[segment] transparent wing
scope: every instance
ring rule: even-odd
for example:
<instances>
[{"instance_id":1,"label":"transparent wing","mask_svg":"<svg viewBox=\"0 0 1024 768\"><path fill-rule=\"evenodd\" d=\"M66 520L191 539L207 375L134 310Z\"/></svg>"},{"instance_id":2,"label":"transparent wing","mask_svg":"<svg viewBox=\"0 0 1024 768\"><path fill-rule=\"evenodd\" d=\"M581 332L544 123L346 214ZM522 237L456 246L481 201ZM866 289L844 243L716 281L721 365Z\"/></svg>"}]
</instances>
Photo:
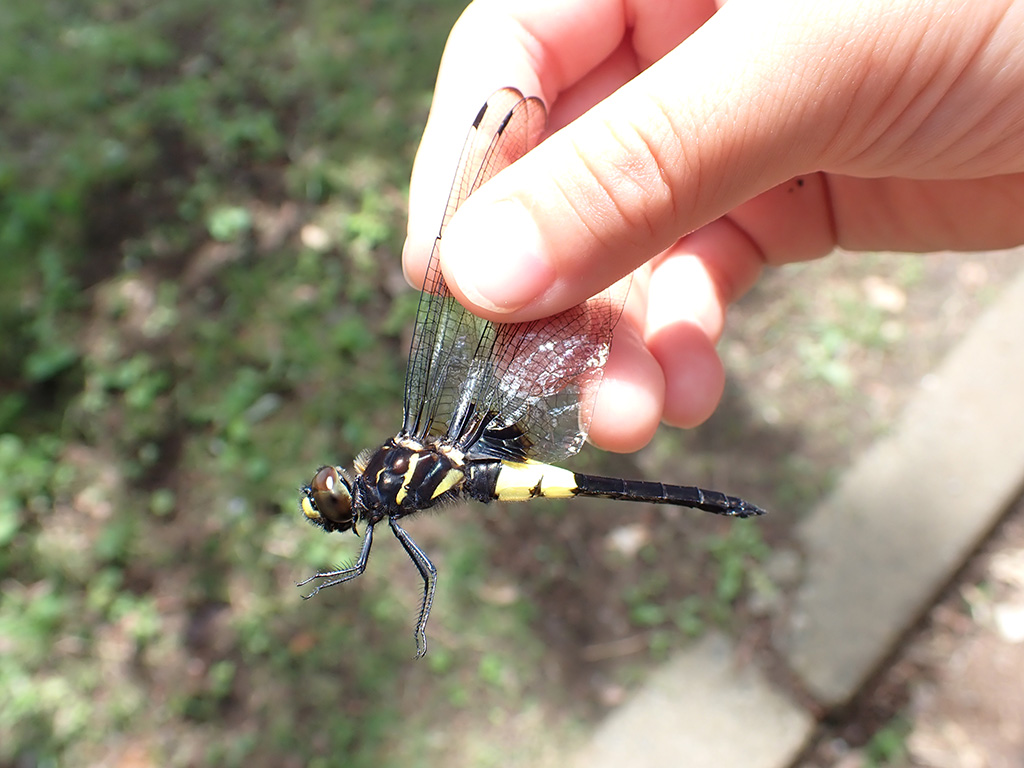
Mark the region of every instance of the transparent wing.
<instances>
[{"instance_id":1,"label":"transparent wing","mask_svg":"<svg viewBox=\"0 0 1024 768\"><path fill-rule=\"evenodd\" d=\"M585 441L594 399L628 285L604 293L559 315L523 324L495 324L470 314L452 297L440 270L438 248L451 215L472 192L539 143L547 113L540 99L523 97L519 91L508 87L494 94L479 112L469 132L427 270L414 329L406 381L403 434L420 439L445 437L471 457L531 459L553 462L577 452Z\"/></svg>"},{"instance_id":2,"label":"transparent wing","mask_svg":"<svg viewBox=\"0 0 1024 768\"><path fill-rule=\"evenodd\" d=\"M578 452L585 441L593 413L593 407L610 349L613 329L619 319L629 283L628 279L592 299L560 314L527 323L494 325L495 342L487 367L491 376L479 376L480 392L463 391L465 401L485 404L478 410L486 424L481 437L464 447L470 458L531 459L554 464ZM467 435L471 438L479 428L475 424L462 422L454 418L449 431L464 442Z\"/></svg>"}]
</instances>

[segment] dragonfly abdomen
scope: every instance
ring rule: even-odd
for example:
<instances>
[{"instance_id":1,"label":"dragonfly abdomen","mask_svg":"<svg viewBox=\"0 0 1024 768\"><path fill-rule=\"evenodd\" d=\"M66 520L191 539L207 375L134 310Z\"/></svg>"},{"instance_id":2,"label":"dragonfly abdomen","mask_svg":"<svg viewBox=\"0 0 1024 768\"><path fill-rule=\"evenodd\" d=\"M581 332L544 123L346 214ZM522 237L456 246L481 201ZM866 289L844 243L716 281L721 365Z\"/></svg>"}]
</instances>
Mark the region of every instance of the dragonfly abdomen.
<instances>
[{"instance_id":1,"label":"dragonfly abdomen","mask_svg":"<svg viewBox=\"0 0 1024 768\"><path fill-rule=\"evenodd\" d=\"M657 482L613 478L576 473L566 469L538 462L489 461L471 463L464 490L469 496L480 501L526 501L536 498L567 498L575 496L600 497L639 502L678 505L727 516L748 517L763 514L762 509L739 498L693 486L670 485Z\"/></svg>"},{"instance_id":2,"label":"dragonfly abdomen","mask_svg":"<svg viewBox=\"0 0 1024 768\"><path fill-rule=\"evenodd\" d=\"M486 503L494 500L507 501L525 501L536 498L565 498L575 496L578 490L575 473L566 469L530 460L523 462L494 460L482 462L478 461L468 465L468 472L463 491L473 499Z\"/></svg>"},{"instance_id":3,"label":"dragonfly abdomen","mask_svg":"<svg viewBox=\"0 0 1024 768\"><path fill-rule=\"evenodd\" d=\"M577 486L576 495L608 498L631 501L684 506L716 514L745 518L764 514L764 510L740 498L693 486L681 486L648 481L628 480L574 473Z\"/></svg>"}]
</instances>

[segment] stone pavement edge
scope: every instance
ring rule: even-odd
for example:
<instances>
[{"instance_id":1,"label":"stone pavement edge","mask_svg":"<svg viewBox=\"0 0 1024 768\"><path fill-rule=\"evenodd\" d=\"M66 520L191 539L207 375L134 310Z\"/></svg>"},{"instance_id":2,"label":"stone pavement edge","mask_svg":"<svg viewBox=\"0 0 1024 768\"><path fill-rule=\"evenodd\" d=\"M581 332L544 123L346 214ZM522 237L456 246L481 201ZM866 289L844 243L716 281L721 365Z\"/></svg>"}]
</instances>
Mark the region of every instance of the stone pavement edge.
<instances>
[{"instance_id":1,"label":"stone pavement edge","mask_svg":"<svg viewBox=\"0 0 1024 768\"><path fill-rule=\"evenodd\" d=\"M798 682L825 710L841 706L853 697L947 585L1024 485L1024 276L1022 271L933 373L925 377L910 404L889 435L867 450L843 476L834 491L798 526L797 538L804 555L803 574L787 619L776 625L776 648ZM652 673L645 687L607 717L572 763L580 768L784 768L792 764L815 731L815 717L767 680L753 660L740 661L732 641L712 634Z\"/></svg>"}]
</instances>

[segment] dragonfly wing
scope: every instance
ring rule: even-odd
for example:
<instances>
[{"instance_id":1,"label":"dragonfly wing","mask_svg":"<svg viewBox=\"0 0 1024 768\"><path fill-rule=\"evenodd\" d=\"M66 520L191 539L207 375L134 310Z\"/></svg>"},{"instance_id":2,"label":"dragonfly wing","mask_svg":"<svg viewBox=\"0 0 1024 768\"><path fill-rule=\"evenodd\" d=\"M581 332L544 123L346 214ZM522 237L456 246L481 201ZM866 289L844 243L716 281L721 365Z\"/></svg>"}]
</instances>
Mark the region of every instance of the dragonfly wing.
<instances>
[{"instance_id":1,"label":"dragonfly wing","mask_svg":"<svg viewBox=\"0 0 1024 768\"><path fill-rule=\"evenodd\" d=\"M417 315L406 382L404 434L420 439L442 437L472 458L531 459L553 463L579 451L585 441L593 410L593 403L628 286L628 280L567 311L551 317L520 324L493 323L472 315L452 297L441 272L438 252L448 222L461 203L488 180L535 146L543 131L547 114L541 101L509 88L496 92L480 110L468 135L439 232L429 261Z\"/></svg>"},{"instance_id":2,"label":"dragonfly wing","mask_svg":"<svg viewBox=\"0 0 1024 768\"><path fill-rule=\"evenodd\" d=\"M593 414L594 403L610 350L613 330L619 319L630 282L628 277L595 297L560 314L527 323L496 325L495 351L492 357L492 391L482 398L493 417L480 439L466 451L471 458L530 459L554 464L578 452L586 439Z\"/></svg>"},{"instance_id":3,"label":"dragonfly wing","mask_svg":"<svg viewBox=\"0 0 1024 768\"><path fill-rule=\"evenodd\" d=\"M438 235L428 263L411 345L405 391L404 433L418 438L446 434L463 385L479 357L488 355L495 341L494 325L472 315L453 299L440 269L438 248L450 218L466 198L487 181L538 143L546 122L546 109L538 98L525 98L517 89L505 88L495 93L479 111L467 137Z\"/></svg>"}]
</instances>

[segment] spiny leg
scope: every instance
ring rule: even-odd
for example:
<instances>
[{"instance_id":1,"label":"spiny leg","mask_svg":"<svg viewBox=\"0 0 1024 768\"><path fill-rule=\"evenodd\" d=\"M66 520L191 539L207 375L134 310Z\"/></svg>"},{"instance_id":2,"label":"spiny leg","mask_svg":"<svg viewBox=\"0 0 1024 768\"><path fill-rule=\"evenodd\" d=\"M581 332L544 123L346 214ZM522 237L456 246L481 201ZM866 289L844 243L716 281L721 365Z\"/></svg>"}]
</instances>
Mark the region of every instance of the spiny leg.
<instances>
[{"instance_id":1,"label":"spiny leg","mask_svg":"<svg viewBox=\"0 0 1024 768\"><path fill-rule=\"evenodd\" d=\"M436 581L436 568L427 556L398 523L395 518L389 518L389 523L395 536L400 542L418 569L424 582L424 594L420 613L416 626L414 634L417 646L416 658L420 658L425 655L427 648L427 643L425 631L435 593Z\"/></svg>"},{"instance_id":2,"label":"spiny leg","mask_svg":"<svg viewBox=\"0 0 1024 768\"><path fill-rule=\"evenodd\" d=\"M309 599L316 595L322 588L334 586L351 580L361 575L365 571L372 543L373 525L368 524L365 530L361 550L356 562L352 567L339 570L318 572L312 576L300 582L296 586L301 587L316 579L333 579L327 582L318 584L310 594L304 595L302 599Z\"/></svg>"}]
</instances>

